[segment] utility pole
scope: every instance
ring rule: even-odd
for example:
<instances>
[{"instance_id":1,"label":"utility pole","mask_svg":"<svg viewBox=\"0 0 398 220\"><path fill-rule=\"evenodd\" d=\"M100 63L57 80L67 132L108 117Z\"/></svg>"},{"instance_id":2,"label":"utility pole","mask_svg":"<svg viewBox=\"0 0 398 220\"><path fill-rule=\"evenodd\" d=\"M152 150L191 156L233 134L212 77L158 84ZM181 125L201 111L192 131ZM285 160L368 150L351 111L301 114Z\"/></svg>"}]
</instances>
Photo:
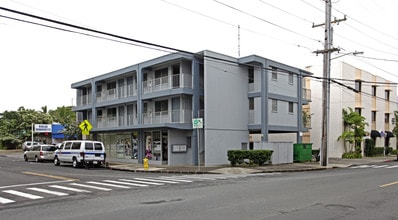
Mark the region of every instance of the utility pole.
<instances>
[{"instance_id":1,"label":"utility pole","mask_svg":"<svg viewBox=\"0 0 398 220\"><path fill-rule=\"evenodd\" d=\"M322 53L324 56L323 64L324 62L323 71L323 90L322 97L323 95L322 110L322 136L320 154L321 152L320 165L323 166L328 166L328 140L329 124L330 102L330 71L331 53L339 50L338 48L334 48L332 40L333 34L333 30L331 24L346 20L346 18L338 20L336 18L332 23L331 16L332 7L331 0L325 0L325 23L318 25L313 25L313 27L324 26L325 30L324 49L322 50L315 51L316 54Z\"/></svg>"}]
</instances>

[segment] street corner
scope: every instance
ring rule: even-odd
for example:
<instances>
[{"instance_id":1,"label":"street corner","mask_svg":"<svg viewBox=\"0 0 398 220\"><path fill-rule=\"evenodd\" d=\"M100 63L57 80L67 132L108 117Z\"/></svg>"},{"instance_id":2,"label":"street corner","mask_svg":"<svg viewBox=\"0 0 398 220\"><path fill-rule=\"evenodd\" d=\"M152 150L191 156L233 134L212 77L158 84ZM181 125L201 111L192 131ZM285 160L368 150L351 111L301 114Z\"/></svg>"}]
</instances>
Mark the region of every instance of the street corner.
<instances>
[{"instance_id":1,"label":"street corner","mask_svg":"<svg viewBox=\"0 0 398 220\"><path fill-rule=\"evenodd\" d=\"M255 169L246 168L234 167L229 167L227 168L221 168L213 170L214 171L209 171L209 173L220 174L246 174L259 173L262 171Z\"/></svg>"}]
</instances>

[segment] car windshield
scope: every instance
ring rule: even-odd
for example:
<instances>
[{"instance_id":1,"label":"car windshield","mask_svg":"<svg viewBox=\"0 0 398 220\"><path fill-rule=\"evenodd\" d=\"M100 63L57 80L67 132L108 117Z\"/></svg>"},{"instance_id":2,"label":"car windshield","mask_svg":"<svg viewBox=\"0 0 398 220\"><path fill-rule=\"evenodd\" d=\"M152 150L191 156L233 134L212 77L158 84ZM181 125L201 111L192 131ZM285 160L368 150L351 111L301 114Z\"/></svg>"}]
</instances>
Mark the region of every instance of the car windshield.
<instances>
[{"instance_id":1,"label":"car windshield","mask_svg":"<svg viewBox=\"0 0 398 220\"><path fill-rule=\"evenodd\" d=\"M55 151L56 149L56 147L54 146L42 146L42 150L45 151Z\"/></svg>"}]
</instances>

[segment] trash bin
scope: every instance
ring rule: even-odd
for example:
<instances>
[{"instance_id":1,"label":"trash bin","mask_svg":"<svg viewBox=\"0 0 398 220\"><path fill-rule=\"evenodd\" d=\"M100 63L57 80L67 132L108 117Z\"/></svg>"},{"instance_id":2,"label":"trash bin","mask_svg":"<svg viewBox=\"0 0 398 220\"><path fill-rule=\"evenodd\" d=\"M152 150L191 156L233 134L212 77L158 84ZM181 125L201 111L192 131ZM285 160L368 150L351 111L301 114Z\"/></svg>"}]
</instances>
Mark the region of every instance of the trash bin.
<instances>
[{"instance_id":1,"label":"trash bin","mask_svg":"<svg viewBox=\"0 0 398 220\"><path fill-rule=\"evenodd\" d=\"M311 161L312 159L312 143L295 143L297 144L293 144L293 160L294 162L298 162Z\"/></svg>"}]
</instances>

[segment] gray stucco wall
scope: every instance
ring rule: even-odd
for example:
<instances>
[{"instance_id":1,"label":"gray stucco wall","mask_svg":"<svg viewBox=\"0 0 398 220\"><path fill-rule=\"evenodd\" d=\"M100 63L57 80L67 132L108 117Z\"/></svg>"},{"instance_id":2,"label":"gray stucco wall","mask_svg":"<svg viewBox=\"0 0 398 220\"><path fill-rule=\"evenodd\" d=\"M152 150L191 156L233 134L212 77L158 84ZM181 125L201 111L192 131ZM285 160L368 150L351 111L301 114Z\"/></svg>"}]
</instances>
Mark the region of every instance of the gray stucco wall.
<instances>
[{"instance_id":1,"label":"gray stucco wall","mask_svg":"<svg viewBox=\"0 0 398 220\"><path fill-rule=\"evenodd\" d=\"M228 163L227 156L227 151L231 149L241 149L241 142L248 142L248 132L247 128L248 122L248 110L249 106L248 99L248 73L245 69L233 64L205 58L204 72L205 82L204 88L205 96L205 117L204 121L205 127L205 165L225 164ZM205 55L236 61L235 59L208 51L206 50Z\"/></svg>"}]
</instances>

